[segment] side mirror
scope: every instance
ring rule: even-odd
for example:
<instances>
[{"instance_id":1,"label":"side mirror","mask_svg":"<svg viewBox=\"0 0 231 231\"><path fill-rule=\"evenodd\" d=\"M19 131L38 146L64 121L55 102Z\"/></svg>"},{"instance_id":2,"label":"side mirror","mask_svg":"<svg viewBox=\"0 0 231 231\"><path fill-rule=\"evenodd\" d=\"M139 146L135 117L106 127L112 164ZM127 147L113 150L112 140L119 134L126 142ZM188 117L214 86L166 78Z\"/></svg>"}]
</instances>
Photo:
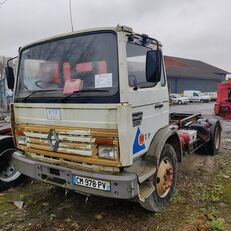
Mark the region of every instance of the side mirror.
<instances>
[{"instance_id":1,"label":"side mirror","mask_svg":"<svg viewBox=\"0 0 231 231\"><path fill-rule=\"evenodd\" d=\"M14 75L13 68L9 66L8 65L5 69L5 73L7 78L7 84L9 89L13 90L14 88L14 82L15 80Z\"/></svg>"},{"instance_id":2,"label":"side mirror","mask_svg":"<svg viewBox=\"0 0 231 231\"><path fill-rule=\"evenodd\" d=\"M151 82L156 83L160 81L161 77L161 51L159 50L151 50L147 52L146 57L146 78L147 82Z\"/></svg>"}]
</instances>

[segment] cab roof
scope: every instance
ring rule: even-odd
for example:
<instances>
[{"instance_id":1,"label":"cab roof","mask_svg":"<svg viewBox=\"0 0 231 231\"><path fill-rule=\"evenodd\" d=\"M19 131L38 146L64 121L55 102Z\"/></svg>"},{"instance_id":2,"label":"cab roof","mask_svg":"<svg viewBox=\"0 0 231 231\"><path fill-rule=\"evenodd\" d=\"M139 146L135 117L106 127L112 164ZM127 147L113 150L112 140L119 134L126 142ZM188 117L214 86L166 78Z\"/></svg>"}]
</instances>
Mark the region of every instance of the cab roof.
<instances>
[{"instance_id":1,"label":"cab roof","mask_svg":"<svg viewBox=\"0 0 231 231\"><path fill-rule=\"evenodd\" d=\"M75 35L87 33L92 32L109 31L120 32L124 32L136 36L146 36L152 40L154 40L160 46L162 46L160 42L159 41L144 34L141 35L141 34L134 33L132 28L130 27L118 25L115 27L110 27L92 28L75 31L69 33L65 33L49 37L30 43L20 48L22 50L28 47L38 44L54 40L63 38L75 36Z\"/></svg>"}]
</instances>

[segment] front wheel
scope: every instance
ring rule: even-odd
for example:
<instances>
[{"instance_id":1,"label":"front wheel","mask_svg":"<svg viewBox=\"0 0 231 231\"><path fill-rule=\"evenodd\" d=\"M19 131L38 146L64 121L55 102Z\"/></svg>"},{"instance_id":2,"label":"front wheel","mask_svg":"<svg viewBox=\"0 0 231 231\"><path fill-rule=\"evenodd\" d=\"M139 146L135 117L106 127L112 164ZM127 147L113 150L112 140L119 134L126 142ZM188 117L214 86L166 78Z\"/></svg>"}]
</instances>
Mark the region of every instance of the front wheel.
<instances>
[{"instance_id":1,"label":"front wheel","mask_svg":"<svg viewBox=\"0 0 231 231\"><path fill-rule=\"evenodd\" d=\"M13 186L15 186L22 182L24 180L25 176L23 175L15 169L12 159L12 154L17 150L15 150L12 138L7 138L3 140L1 140L0 151L0 191L3 191Z\"/></svg>"},{"instance_id":2,"label":"front wheel","mask_svg":"<svg viewBox=\"0 0 231 231\"><path fill-rule=\"evenodd\" d=\"M170 200L170 199L174 193L176 188L177 174L177 162L176 153L173 147L169 144L165 144L162 150L157 170L153 178L153 184L155 188L155 191L144 201L146 202L141 202L141 206L150 211L155 212L159 212Z\"/></svg>"},{"instance_id":3,"label":"front wheel","mask_svg":"<svg viewBox=\"0 0 231 231\"><path fill-rule=\"evenodd\" d=\"M178 104L181 105L182 103L181 99L180 101L179 99Z\"/></svg>"}]
</instances>

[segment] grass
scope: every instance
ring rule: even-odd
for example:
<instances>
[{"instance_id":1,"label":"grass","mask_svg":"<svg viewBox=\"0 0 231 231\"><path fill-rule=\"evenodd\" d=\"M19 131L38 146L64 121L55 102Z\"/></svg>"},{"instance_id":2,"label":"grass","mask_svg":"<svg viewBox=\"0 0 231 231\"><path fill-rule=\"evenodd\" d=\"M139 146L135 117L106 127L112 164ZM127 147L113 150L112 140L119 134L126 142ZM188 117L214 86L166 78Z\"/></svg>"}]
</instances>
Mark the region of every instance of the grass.
<instances>
[{"instance_id":1,"label":"grass","mask_svg":"<svg viewBox=\"0 0 231 231\"><path fill-rule=\"evenodd\" d=\"M223 231L224 229L224 224L223 224L217 219L210 221L208 225L208 229L209 228L212 230L218 231L222 230Z\"/></svg>"}]
</instances>

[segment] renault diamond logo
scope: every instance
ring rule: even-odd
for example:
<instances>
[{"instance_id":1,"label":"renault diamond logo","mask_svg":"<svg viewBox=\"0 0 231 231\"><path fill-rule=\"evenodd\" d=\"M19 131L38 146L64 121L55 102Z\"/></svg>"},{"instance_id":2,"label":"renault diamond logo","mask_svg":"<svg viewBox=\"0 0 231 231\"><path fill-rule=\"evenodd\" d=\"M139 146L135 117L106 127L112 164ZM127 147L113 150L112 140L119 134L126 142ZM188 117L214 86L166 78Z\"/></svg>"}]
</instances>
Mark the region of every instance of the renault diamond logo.
<instances>
[{"instance_id":1,"label":"renault diamond logo","mask_svg":"<svg viewBox=\"0 0 231 231\"><path fill-rule=\"evenodd\" d=\"M54 129L50 129L49 133L47 137L48 143L52 150L52 151L56 151L58 150L60 141L58 135Z\"/></svg>"}]
</instances>

